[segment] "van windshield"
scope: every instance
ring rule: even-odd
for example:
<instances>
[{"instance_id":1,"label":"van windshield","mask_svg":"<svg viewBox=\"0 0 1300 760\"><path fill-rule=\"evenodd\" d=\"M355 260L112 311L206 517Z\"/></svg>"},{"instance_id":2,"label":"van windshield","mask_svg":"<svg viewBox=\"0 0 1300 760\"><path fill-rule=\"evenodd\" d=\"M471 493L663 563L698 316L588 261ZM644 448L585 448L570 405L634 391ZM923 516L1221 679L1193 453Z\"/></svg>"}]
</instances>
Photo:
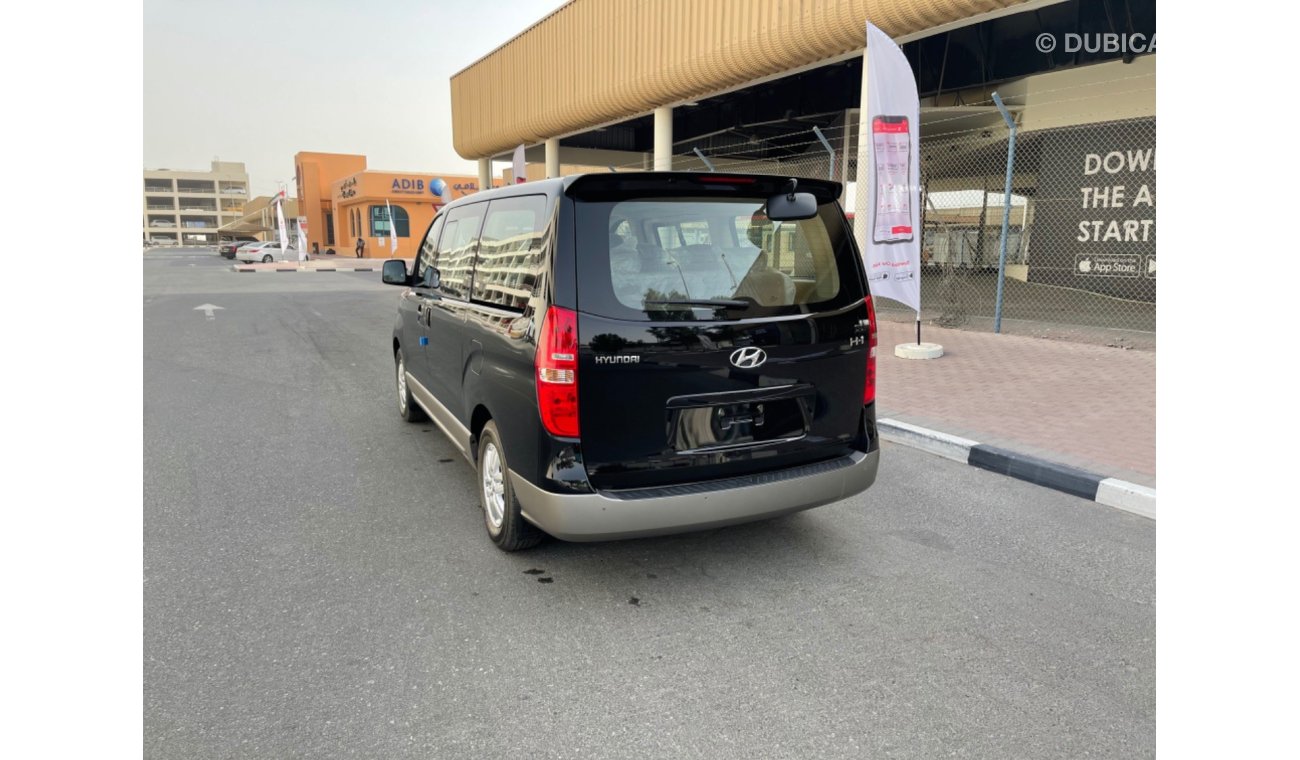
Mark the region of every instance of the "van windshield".
<instances>
[{"instance_id":1,"label":"van windshield","mask_svg":"<svg viewBox=\"0 0 1300 760\"><path fill-rule=\"evenodd\" d=\"M631 199L607 203L576 203L579 235L579 308L605 316L625 319L678 320L732 319L829 310L863 298L852 247L836 203L823 204L817 216L807 220L777 222L767 218L763 198L664 197Z\"/></svg>"}]
</instances>

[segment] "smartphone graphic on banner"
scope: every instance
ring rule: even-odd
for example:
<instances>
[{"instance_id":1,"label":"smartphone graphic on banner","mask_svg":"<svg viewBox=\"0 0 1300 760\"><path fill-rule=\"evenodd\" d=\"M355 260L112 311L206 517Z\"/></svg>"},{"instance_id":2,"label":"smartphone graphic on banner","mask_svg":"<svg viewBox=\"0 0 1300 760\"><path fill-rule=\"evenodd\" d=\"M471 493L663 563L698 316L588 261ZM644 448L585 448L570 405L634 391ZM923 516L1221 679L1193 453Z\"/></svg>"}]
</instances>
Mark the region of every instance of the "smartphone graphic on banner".
<instances>
[{"instance_id":1,"label":"smartphone graphic on banner","mask_svg":"<svg viewBox=\"0 0 1300 760\"><path fill-rule=\"evenodd\" d=\"M909 190L911 152L909 119L905 116L876 116L872 123L872 144L875 161L876 203L874 211L873 242L880 243L906 242L913 240L911 201Z\"/></svg>"}]
</instances>

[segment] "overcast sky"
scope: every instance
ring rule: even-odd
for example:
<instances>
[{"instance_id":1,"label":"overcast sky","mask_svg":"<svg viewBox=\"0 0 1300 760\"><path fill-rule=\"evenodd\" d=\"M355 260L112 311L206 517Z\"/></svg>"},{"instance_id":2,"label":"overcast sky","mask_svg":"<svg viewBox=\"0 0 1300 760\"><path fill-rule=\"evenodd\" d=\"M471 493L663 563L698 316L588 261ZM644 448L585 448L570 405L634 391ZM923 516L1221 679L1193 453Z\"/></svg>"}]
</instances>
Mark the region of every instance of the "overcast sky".
<instances>
[{"instance_id":1,"label":"overcast sky","mask_svg":"<svg viewBox=\"0 0 1300 760\"><path fill-rule=\"evenodd\" d=\"M477 165L458 156L452 147L449 78L457 72L563 4L563 0L388 0L382 3L335 0L146 0L144 11L144 168L206 171L213 159L245 162L254 195L272 194L283 180L293 193L294 153L304 150L365 154L371 169L474 175Z\"/></svg>"}]
</instances>

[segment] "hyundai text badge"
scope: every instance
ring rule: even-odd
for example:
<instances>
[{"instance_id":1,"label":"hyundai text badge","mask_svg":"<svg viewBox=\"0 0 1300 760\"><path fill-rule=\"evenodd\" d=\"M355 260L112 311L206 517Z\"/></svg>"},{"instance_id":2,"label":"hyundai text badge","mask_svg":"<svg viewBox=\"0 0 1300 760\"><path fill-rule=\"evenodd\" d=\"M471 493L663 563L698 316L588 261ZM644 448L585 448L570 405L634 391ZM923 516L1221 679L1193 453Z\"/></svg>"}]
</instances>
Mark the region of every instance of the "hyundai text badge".
<instances>
[{"instance_id":1,"label":"hyundai text badge","mask_svg":"<svg viewBox=\"0 0 1300 760\"><path fill-rule=\"evenodd\" d=\"M758 367L765 363L767 356L763 349L755 347L747 347L738 349L731 353L730 357L730 361L735 367L743 369L753 369Z\"/></svg>"}]
</instances>

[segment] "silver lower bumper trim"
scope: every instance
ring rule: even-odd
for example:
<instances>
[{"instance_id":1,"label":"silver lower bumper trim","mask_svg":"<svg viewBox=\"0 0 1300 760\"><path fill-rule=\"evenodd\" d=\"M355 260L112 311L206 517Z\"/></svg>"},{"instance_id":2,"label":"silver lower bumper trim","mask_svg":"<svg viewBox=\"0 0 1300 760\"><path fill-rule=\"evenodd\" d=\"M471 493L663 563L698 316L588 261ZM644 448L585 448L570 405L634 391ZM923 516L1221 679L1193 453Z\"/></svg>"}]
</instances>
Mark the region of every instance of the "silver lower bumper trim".
<instances>
[{"instance_id":1,"label":"silver lower bumper trim","mask_svg":"<svg viewBox=\"0 0 1300 760\"><path fill-rule=\"evenodd\" d=\"M597 541L649 536L713 528L774 517L820 506L860 493L873 484L877 474L879 450L864 454L859 452L848 455L849 464L826 472L723 490L648 498L622 499L599 494L565 494L546 491L531 483L513 471L509 473L512 485L526 518L551 535L567 541Z\"/></svg>"}]
</instances>

